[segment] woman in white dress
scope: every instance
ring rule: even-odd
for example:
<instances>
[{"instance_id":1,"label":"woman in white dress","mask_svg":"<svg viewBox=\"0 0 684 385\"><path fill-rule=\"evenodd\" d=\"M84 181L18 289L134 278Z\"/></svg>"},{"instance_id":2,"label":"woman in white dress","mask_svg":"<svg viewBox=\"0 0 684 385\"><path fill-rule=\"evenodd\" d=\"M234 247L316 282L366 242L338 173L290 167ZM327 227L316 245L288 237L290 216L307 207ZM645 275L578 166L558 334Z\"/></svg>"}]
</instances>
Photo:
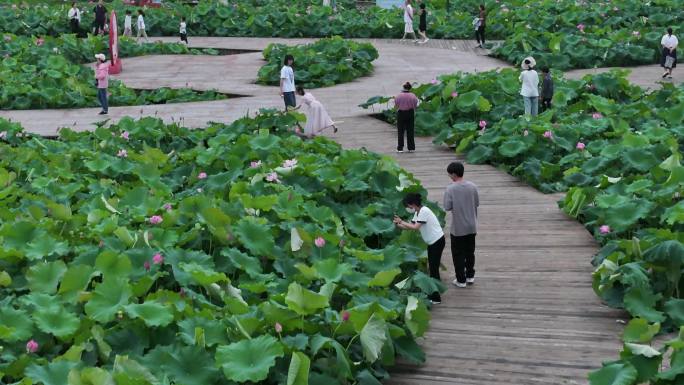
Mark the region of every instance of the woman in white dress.
<instances>
[{"instance_id":1,"label":"woman in white dress","mask_svg":"<svg viewBox=\"0 0 684 385\"><path fill-rule=\"evenodd\" d=\"M332 127L335 133L338 132L336 126L323 106L311 93L307 92L301 87L296 87L297 94L301 96L302 104L295 109L300 109L303 105L306 105L305 114L307 119L303 134L308 137L312 137L329 127Z\"/></svg>"},{"instance_id":2,"label":"woman in white dress","mask_svg":"<svg viewBox=\"0 0 684 385\"><path fill-rule=\"evenodd\" d=\"M414 29L413 24L413 17L414 13L411 4L411 0L406 0L404 11L404 19L405 27L404 34L401 40L405 40L407 35L412 34L414 43L418 42Z\"/></svg>"}]
</instances>

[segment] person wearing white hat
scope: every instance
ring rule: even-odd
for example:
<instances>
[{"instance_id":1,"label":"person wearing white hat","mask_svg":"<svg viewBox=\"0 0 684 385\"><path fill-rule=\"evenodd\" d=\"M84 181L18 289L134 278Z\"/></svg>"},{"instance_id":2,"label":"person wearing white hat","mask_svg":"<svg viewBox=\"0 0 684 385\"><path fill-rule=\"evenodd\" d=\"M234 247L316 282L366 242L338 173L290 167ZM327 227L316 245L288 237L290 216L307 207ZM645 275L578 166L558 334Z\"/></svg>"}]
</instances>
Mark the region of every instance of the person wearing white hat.
<instances>
[{"instance_id":1,"label":"person wearing white hat","mask_svg":"<svg viewBox=\"0 0 684 385\"><path fill-rule=\"evenodd\" d=\"M108 87L109 69L110 65L106 62L106 58L104 54L99 53L94 56L97 60L95 72L96 83L97 89L97 96L103 110L98 114L102 115L106 115L108 112L108 106L107 93Z\"/></svg>"},{"instance_id":2,"label":"person wearing white hat","mask_svg":"<svg viewBox=\"0 0 684 385\"><path fill-rule=\"evenodd\" d=\"M539 78L538 74L534 68L536 63L533 57L528 57L523 60L522 67L522 72L520 75L519 79L522 83L522 85L520 93L523 97L525 112L525 114L535 116L538 114L539 84Z\"/></svg>"}]
</instances>

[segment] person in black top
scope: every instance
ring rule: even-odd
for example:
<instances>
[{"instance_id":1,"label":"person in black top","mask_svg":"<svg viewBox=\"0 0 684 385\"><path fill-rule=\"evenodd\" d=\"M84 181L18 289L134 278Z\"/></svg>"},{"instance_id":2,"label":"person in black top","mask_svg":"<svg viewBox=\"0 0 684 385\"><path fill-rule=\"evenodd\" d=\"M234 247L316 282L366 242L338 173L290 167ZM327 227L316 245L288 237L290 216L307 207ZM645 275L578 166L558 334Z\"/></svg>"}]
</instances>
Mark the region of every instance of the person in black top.
<instances>
[{"instance_id":1,"label":"person in black top","mask_svg":"<svg viewBox=\"0 0 684 385\"><path fill-rule=\"evenodd\" d=\"M426 35L427 25L427 15L426 6L424 2L420 4L420 9L419 14L420 18L419 23L419 35L424 39L419 43L424 44L422 43L426 43L430 40L429 39Z\"/></svg>"},{"instance_id":2,"label":"person in black top","mask_svg":"<svg viewBox=\"0 0 684 385\"><path fill-rule=\"evenodd\" d=\"M541 92L540 94L542 110L545 111L552 107L552 100L554 92L554 87L553 80L551 76L550 71L548 67L542 67L542 79Z\"/></svg>"},{"instance_id":3,"label":"person in black top","mask_svg":"<svg viewBox=\"0 0 684 385\"><path fill-rule=\"evenodd\" d=\"M97 4L94 9L94 16L95 16L93 32L95 34L104 34L107 10L103 3L103 0L99 0Z\"/></svg>"}]
</instances>

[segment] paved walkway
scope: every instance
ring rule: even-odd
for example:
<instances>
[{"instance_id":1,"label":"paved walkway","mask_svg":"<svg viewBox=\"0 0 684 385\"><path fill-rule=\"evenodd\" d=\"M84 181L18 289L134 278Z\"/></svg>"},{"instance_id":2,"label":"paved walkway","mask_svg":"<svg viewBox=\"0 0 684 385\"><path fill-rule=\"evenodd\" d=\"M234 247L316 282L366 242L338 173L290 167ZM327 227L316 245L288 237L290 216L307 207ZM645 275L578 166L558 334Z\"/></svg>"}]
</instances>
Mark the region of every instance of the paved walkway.
<instances>
[{"instance_id":1,"label":"paved walkway","mask_svg":"<svg viewBox=\"0 0 684 385\"><path fill-rule=\"evenodd\" d=\"M481 200L476 285L459 290L450 285L453 271L448 244L442 262L447 267L442 280L450 286L440 306L435 306L430 330L422 344L427 352L427 363L421 366L401 365L394 369L390 385L587 384L586 374L604 361L618 357L622 313L602 305L591 289L591 257L597 250L597 245L581 225L562 214L555 203L556 197L542 194L505 173L486 165L467 165L466 176L480 186ZM445 170L446 165L457 158L453 152L433 146L429 138L418 138L416 154L395 154L395 128L372 118L356 106L371 96L393 94L407 80L425 82L442 73L486 70L506 65L469 49L449 49L376 41L380 54L374 75L351 83L313 91L327 107L334 119L344 121L333 138L349 149L361 147L391 156L423 182L431 199L440 202L445 185L449 182ZM189 85L197 89L217 88L223 91L256 96L217 102L111 108L111 117L157 113L166 120L183 117L187 125L200 126L207 121L229 121L261 106L281 107L277 88L252 84L261 61L259 54L245 54L233 57L156 56L126 59L121 80L148 87ZM35 132L54 134L55 128L64 124L87 130L96 119L97 108L61 111L2 111L0 116L10 116ZM205 47L255 49L264 48L271 39L195 39L190 42Z\"/></svg>"}]
</instances>

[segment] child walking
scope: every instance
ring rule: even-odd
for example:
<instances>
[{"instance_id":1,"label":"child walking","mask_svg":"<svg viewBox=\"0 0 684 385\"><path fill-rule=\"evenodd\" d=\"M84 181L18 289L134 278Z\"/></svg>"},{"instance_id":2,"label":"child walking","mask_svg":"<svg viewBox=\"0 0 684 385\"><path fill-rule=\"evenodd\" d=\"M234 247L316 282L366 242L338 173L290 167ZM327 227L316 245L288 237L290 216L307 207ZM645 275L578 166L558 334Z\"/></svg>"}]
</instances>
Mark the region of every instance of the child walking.
<instances>
[{"instance_id":1,"label":"child walking","mask_svg":"<svg viewBox=\"0 0 684 385\"><path fill-rule=\"evenodd\" d=\"M144 13L142 9L138 9L137 28L137 36L138 40L142 37L144 37L146 42L149 42L149 40L145 30Z\"/></svg>"},{"instance_id":2,"label":"child walking","mask_svg":"<svg viewBox=\"0 0 684 385\"><path fill-rule=\"evenodd\" d=\"M131 10L126 10L125 15L123 36L133 37L132 36L132 14Z\"/></svg>"},{"instance_id":3,"label":"child walking","mask_svg":"<svg viewBox=\"0 0 684 385\"><path fill-rule=\"evenodd\" d=\"M186 21L185 17L181 17L180 28L180 39L183 43L183 40L188 46L187 31Z\"/></svg>"}]
</instances>

